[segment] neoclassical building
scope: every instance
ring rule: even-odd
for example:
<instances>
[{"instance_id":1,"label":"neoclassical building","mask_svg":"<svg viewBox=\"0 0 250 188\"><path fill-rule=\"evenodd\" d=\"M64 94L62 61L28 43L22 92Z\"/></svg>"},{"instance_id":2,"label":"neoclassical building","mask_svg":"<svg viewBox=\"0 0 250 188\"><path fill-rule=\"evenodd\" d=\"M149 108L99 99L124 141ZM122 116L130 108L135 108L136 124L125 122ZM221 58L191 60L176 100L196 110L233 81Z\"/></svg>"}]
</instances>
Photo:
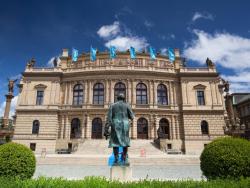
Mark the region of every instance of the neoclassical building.
<instances>
[{"instance_id":1,"label":"neoclassical building","mask_svg":"<svg viewBox=\"0 0 250 188\"><path fill-rule=\"evenodd\" d=\"M14 141L25 144L39 154L42 150L52 153L61 148L70 148L75 144L79 144L85 139L104 139L103 133L107 112L110 104L115 102L118 93L125 93L126 101L130 104L135 114L135 118L131 124L130 135L132 139L155 139L160 134L166 141L168 148L181 150L187 154L197 154L201 152L205 145L215 138L225 135L223 129L225 123L224 119L225 111L223 92L220 83L220 78L213 63L207 59L207 66L198 68L184 66L183 60L180 56L179 50L175 49L175 62L170 62L168 56L158 55L155 60L150 59L149 53L138 53L136 59L130 59L129 52L118 52L116 59L110 59L108 52L98 52L96 62L91 62L88 54L81 54L78 58L77 62L73 62L68 50L64 49L60 58L59 64L52 68L43 68L35 67L35 61L31 60L27 65L19 85L20 89L16 111Z\"/></svg>"}]
</instances>

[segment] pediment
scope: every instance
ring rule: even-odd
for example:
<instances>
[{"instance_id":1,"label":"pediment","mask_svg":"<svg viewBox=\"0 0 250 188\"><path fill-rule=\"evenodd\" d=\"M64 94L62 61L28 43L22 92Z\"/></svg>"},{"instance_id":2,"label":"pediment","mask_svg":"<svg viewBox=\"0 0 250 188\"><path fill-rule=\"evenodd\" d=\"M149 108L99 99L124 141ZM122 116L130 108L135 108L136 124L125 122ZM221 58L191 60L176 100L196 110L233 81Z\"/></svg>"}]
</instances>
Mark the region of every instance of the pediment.
<instances>
[{"instance_id":1,"label":"pediment","mask_svg":"<svg viewBox=\"0 0 250 188\"><path fill-rule=\"evenodd\" d=\"M36 89L43 89L47 88L47 86L43 84L39 84L34 87Z\"/></svg>"},{"instance_id":2,"label":"pediment","mask_svg":"<svg viewBox=\"0 0 250 188\"><path fill-rule=\"evenodd\" d=\"M205 85L199 84L197 85L196 85L192 88L197 89L205 89L207 87Z\"/></svg>"}]
</instances>

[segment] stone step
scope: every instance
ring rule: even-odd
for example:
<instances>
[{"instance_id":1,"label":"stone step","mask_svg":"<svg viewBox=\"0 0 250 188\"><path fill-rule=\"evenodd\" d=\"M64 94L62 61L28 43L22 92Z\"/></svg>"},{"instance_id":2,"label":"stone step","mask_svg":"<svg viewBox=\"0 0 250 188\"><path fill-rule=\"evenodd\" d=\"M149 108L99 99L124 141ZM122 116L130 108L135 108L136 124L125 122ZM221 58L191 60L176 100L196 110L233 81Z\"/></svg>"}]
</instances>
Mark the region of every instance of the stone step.
<instances>
[{"instance_id":1,"label":"stone step","mask_svg":"<svg viewBox=\"0 0 250 188\"><path fill-rule=\"evenodd\" d=\"M36 156L37 162L37 164L41 165L44 164L56 164L61 165L59 164L67 165L65 164L93 165L108 165L108 155L75 155L71 154L67 155L68 154L64 154L60 155L48 155L44 157ZM167 155L167 153L164 157L156 155L152 156L147 155L144 157L129 155L129 158L131 165L189 165L198 164L200 163L199 158L199 156L195 156L175 155Z\"/></svg>"},{"instance_id":2,"label":"stone step","mask_svg":"<svg viewBox=\"0 0 250 188\"><path fill-rule=\"evenodd\" d=\"M97 155L102 154L109 154L113 151L112 150L111 148L108 148L108 141L106 140L85 140L83 143L79 144L77 151L73 154L79 154L84 155L93 154ZM143 153L149 155L164 155L164 153L157 148L154 144L153 140L131 140L131 147L129 147L129 154L136 155L142 154Z\"/></svg>"}]
</instances>

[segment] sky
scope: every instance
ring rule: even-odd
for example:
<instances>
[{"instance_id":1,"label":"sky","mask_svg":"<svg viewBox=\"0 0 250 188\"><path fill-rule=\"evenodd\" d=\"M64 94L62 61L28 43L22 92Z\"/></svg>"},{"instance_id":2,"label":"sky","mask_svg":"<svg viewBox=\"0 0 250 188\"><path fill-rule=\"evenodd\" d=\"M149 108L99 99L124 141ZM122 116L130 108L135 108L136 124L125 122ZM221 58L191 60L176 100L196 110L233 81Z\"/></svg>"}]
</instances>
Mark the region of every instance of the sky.
<instances>
[{"instance_id":1,"label":"sky","mask_svg":"<svg viewBox=\"0 0 250 188\"><path fill-rule=\"evenodd\" d=\"M36 66L41 67L52 66L51 60L62 53L62 48L75 48L82 52L88 52L91 45L100 51L104 51L111 45L116 46L118 50L125 50L132 46L138 51L152 46L158 51L164 54L167 48L179 48L182 54L187 60L187 66L204 66L207 56L215 63L218 71L222 77L231 83L230 92L250 92L250 10L250 1L246 0L158 0L151 1L141 0L73 0L8 0L0 0L0 117L3 113L5 96L8 90L7 85L7 78L20 78L28 60L33 57L37 60ZM17 100L16 96L12 104L12 115ZM18 88L15 88L15 96L18 95Z\"/></svg>"}]
</instances>

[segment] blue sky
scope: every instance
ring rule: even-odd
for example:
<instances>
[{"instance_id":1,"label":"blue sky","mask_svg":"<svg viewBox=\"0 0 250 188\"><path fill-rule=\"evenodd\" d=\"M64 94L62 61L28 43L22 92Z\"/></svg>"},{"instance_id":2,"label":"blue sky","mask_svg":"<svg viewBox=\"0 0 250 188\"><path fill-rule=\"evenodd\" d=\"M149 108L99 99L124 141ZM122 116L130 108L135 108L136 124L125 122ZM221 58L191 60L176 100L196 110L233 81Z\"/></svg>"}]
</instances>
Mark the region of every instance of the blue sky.
<instances>
[{"instance_id":1,"label":"blue sky","mask_svg":"<svg viewBox=\"0 0 250 188\"><path fill-rule=\"evenodd\" d=\"M115 0L105 1L97 0L81 1L73 0L69 1L57 0L45 0L41 1L35 0L0 0L0 15L0 109L3 109L4 95L7 91L7 77L18 77L24 69L27 61L33 56L37 61L37 66L49 66L51 58L60 54L63 48L77 48L80 52L89 51L90 46L96 47L101 51L106 49L110 45L116 45L118 49L125 50L128 46L133 45L138 50L151 46L164 53L167 47L180 48L181 54L187 58L188 65L193 66L203 66L206 58L209 57L217 66L218 70L222 76L230 81L231 85L231 92L250 92L250 24L249 20L250 16L250 1L245 0L232 0L228 1L224 0L219 1L213 0L192 0L176 0L172 1L162 0L149 1L143 0Z\"/></svg>"}]
</instances>

